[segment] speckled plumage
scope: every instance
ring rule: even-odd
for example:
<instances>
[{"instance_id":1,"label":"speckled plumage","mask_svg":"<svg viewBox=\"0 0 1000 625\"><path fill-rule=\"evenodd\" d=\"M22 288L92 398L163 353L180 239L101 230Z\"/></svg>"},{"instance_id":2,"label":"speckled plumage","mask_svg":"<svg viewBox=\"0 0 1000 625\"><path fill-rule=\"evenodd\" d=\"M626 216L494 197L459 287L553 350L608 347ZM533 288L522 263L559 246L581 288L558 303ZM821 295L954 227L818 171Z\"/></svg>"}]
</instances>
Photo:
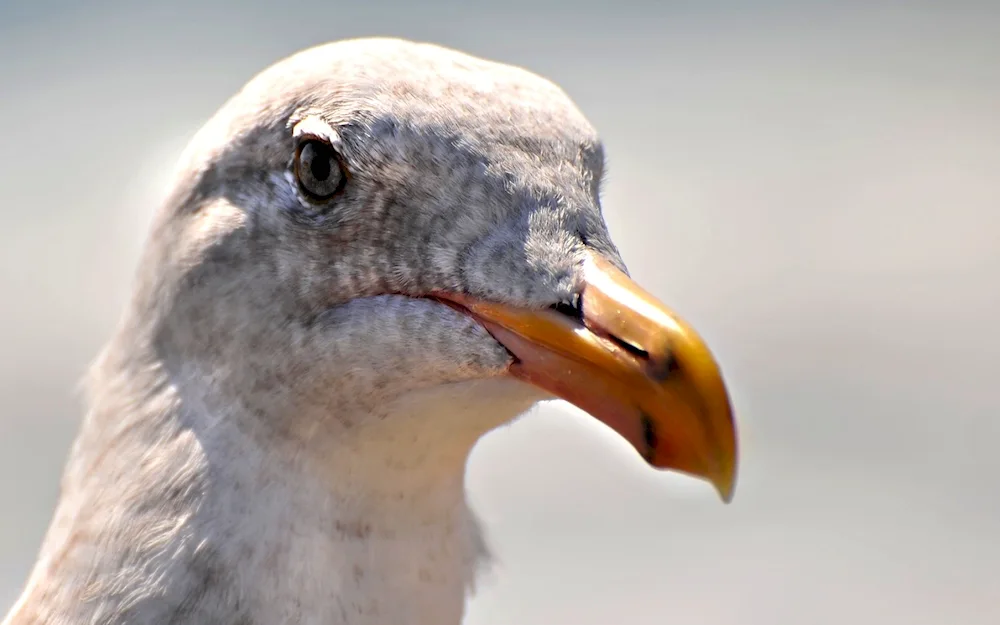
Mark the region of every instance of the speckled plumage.
<instances>
[{"instance_id":1,"label":"speckled plumage","mask_svg":"<svg viewBox=\"0 0 1000 625\"><path fill-rule=\"evenodd\" d=\"M62 497L33 575L6 625L153 624L455 624L461 620L464 594L487 553L464 496L463 475L468 452L482 433L509 421L545 395L503 375L509 353L472 319L422 295L446 290L531 307L546 307L572 297L586 246L621 264L600 214L599 189L604 156L596 132L560 88L526 71L428 45L384 39L337 42L299 53L263 72L222 108L194 139L181 161L170 195L157 215L125 318L90 373L88 411L65 473ZM351 176L343 196L322 212L308 209L287 176L295 129L302 123L338 139Z\"/></svg>"}]
</instances>

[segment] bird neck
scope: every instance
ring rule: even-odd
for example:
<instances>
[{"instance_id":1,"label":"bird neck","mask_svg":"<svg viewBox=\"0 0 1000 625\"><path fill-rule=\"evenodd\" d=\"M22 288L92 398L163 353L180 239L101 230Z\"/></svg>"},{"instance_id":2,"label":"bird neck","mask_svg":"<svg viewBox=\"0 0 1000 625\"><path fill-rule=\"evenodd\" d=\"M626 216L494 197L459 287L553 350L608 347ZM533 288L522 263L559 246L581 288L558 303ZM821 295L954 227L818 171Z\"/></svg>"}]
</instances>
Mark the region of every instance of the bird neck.
<instances>
[{"instance_id":1,"label":"bird neck","mask_svg":"<svg viewBox=\"0 0 1000 625\"><path fill-rule=\"evenodd\" d=\"M235 402L222 411L212 397L201 396L155 363L130 362L103 378L67 468L60 504L21 606L43 606L44 614L12 613L8 625L36 622L225 622L365 625L392 622L444 625L461 623L467 593L487 555L479 528L465 498L464 469L470 449L484 432L516 416L539 398L508 381L496 380L455 384L412 394L376 407L370 418L349 420L360 425L333 438L320 428L311 439L291 436L263 441L259 427L245 425L260 414Z\"/></svg>"}]
</instances>

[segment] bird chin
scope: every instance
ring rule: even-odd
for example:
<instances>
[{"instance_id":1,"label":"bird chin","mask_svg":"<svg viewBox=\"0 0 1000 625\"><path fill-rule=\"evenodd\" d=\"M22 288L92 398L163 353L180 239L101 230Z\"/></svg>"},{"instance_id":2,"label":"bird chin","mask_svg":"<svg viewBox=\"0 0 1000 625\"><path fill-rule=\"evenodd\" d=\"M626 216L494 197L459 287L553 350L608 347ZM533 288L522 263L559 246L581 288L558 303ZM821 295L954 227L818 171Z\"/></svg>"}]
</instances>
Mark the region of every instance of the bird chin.
<instances>
[{"instance_id":1,"label":"bird chin","mask_svg":"<svg viewBox=\"0 0 1000 625\"><path fill-rule=\"evenodd\" d=\"M454 439L463 432L477 438L491 429L510 422L539 402L557 398L553 394L535 385L523 381L509 374L504 374L492 377L447 383L406 393L388 405L386 409L390 418L395 416L421 423L434 423L447 426L448 436Z\"/></svg>"},{"instance_id":2,"label":"bird chin","mask_svg":"<svg viewBox=\"0 0 1000 625\"><path fill-rule=\"evenodd\" d=\"M398 489L402 483L423 484L459 479L464 473L469 455L481 437L496 428L512 422L539 402L555 398L546 391L506 374L491 377L446 383L409 391L380 406L373 419L367 420L359 432L358 445L338 452L333 462L343 462L352 466L341 469L365 476L369 489Z\"/></svg>"}]
</instances>

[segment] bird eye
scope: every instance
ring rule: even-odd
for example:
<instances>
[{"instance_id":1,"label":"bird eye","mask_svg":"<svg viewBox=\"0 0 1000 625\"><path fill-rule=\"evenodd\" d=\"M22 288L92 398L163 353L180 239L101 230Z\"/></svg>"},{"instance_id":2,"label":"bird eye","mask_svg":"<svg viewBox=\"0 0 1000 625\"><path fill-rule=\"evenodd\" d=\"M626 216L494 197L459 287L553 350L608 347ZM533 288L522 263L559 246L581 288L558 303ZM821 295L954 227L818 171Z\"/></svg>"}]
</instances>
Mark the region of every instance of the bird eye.
<instances>
[{"instance_id":1,"label":"bird eye","mask_svg":"<svg viewBox=\"0 0 1000 625\"><path fill-rule=\"evenodd\" d=\"M299 187L308 198L314 201L324 201L330 199L342 191L347 181L347 175L341 159L332 146L325 142L317 139L310 139L303 142L297 149L294 165L294 171Z\"/></svg>"}]
</instances>

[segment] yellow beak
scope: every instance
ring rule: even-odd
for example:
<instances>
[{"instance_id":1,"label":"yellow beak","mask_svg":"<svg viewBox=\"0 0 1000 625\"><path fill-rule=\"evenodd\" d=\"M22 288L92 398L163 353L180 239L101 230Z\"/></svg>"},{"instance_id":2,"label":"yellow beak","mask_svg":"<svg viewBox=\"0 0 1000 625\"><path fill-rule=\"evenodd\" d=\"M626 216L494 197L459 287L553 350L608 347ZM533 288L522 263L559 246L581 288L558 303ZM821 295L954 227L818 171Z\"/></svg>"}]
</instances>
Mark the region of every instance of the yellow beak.
<instances>
[{"instance_id":1,"label":"yellow beak","mask_svg":"<svg viewBox=\"0 0 1000 625\"><path fill-rule=\"evenodd\" d=\"M455 299L517 358L509 373L578 406L618 432L654 467L674 470L709 480L726 503L733 497L737 463L737 437L729 397L719 369L707 346L692 328L605 259L591 253L586 261L581 302L582 313L578 319L551 309L534 310L463 298Z\"/></svg>"}]
</instances>

